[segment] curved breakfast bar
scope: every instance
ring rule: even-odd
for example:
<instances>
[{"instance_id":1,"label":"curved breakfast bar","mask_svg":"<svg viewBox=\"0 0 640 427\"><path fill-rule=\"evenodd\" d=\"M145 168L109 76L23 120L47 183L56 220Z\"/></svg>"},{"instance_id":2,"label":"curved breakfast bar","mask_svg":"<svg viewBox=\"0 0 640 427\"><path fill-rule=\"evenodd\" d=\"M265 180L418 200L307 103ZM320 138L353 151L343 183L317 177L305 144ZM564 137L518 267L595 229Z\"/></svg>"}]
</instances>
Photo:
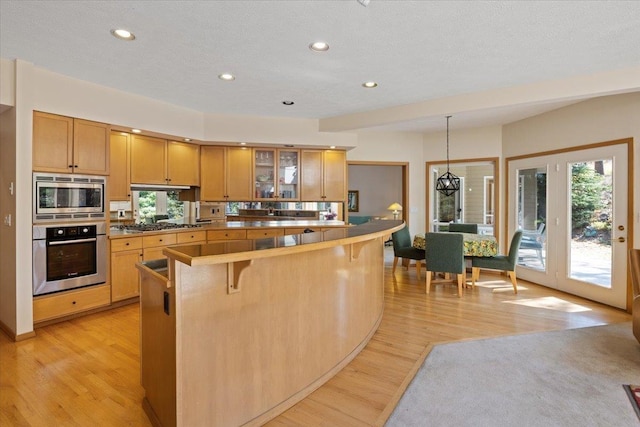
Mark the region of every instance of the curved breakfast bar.
<instances>
[{"instance_id":1,"label":"curved breakfast bar","mask_svg":"<svg viewBox=\"0 0 640 427\"><path fill-rule=\"evenodd\" d=\"M327 381L354 358L364 347L377 329L382 317L383 305L384 242L391 233L403 227L402 221L381 220L347 228L269 238L171 247L163 250L168 259L138 264L141 279L141 378L145 393L143 405L153 424L164 426L216 426L261 425L290 407Z\"/></svg>"}]
</instances>

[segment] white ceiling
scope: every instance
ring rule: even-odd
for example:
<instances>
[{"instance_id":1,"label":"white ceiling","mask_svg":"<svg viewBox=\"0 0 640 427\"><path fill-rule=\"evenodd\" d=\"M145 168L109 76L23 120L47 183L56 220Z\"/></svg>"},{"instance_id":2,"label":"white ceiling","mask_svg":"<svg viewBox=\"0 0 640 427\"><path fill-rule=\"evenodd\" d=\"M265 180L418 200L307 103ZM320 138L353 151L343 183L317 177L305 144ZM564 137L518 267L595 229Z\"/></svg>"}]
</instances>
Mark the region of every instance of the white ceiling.
<instances>
[{"instance_id":1,"label":"white ceiling","mask_svg":"<svg viewBox=\"0 0 640 427\"><path fill-rule=\"evenodd\" d=\"M320 119L321 130L349 129L423 131L443 130L446 114L453 114L452 127L471 127L507 123L595 96L640 90L640 1L393 1L373 0L365 7L355 0L275 1L28 1L0 0L0 57L7 59L20 58L44 69L207 113ZM591 90L594 81L580 78L628 69L639 70L636 81L609 82L606 90ZM136 41L125 42L112 37L110 29L125 28L136 34ZM311 52L307 45L318 40L329 42L330 50L324 53ZM572 89L555 95L541 89L547 81ZM500 103L492 102L494 92L503 96L509 90L520 94ZM236 75L236 81L224 82L216 77L225 71ZM372 79L380 85L374 89L364 89L361 84ZM484 101L468 103L482 92ZM294 106L282 105L283 100L294 100Z\"/></svg>"}]
</instances>

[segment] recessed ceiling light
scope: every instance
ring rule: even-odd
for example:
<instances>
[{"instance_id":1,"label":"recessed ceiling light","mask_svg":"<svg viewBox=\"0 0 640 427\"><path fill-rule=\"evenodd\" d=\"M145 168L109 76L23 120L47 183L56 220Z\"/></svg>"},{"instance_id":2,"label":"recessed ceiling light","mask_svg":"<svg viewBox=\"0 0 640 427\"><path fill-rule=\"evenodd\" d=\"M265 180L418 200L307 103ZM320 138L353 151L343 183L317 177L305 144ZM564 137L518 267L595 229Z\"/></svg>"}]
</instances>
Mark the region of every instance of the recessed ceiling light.
<instances>
[{"instance_id":1,"label":"recessed ceiling light","mask_svg":"<svg viewBox=\"0 0 640 427\"><path fill-rule=\"evenodd\" d=\"M227 73L223 73L218 76L219 79L227 81L231 81L235 80L235 76L233 74Z\"/></svg>"},{"instance_id":2,"label":"recessed ceiling light","mask_svg":"<svg viewBox=\"0 0 640 427\"><path fill-rule=\"evenodd\" d=\"M246 145L246 142L240 142L240 145L244 145L242 146Z\"/></svg>"},{"instance_id":3,"label":"recessed ceiling light","mask_svg":"<svg viewBox=\"0 0 640 427\"><path fill-rule=\"evenodd\" d=\"M135 35L132 33L126 30L122 29L111 29L111 34L115 37L119 39L127 41L131 41L135 39Z\"/></svg>"},{"instance_id":4,"label":"recessed ceiling light","mask_svg":"<svg viewBox=\"0 0 640 427\"><path fill-rule=\"evenodd\" d=\"M184 138L184 141L187 142L191 142L192 141L191 138Z\"/></svg>"},{"instance_id":5,"label":"recessed ceiling light","mask_svg":"<svg viewBox=\"0 0 640 427\"><path fill-rule=\"evenodd\" d=\"M310 50L318 52L323 52L329 50L329 45L325 42L318 41L310 44L309 47Z\"/></svg>"},{"instance_id":6,"label":"recessed ceiling light","mask_svg":"<svg viewBox=\"0 0 640 427\"><path fill-rule=\"evenodd\" d=\"M289 106L294 105L294 101L284 100L286 101L282 101L282 105L283 104L287 106Z\"/></svg>"},{"instance_id":7,"label":"recessed ceiling light","mask_svg":"<svg viewBox=\"0 0 640 427\"><path fill-rule=\"evenodd\" d=\"M379 85L375 82L373 81L369 81L362 84L362 86L366 88L374 88L378 86Z\"/></svg>"},{"instance_id":8,"label":"recessed ceiling light","mask_svg":"<svg viewBox=\"0 0 640 427\"><path fill-rule=\"evenodd\" d=\"M288 148L292 148L295 146L292 144L285 144L284 147Z\"/></svg>"},{"instance_id":9,"label":"recessed ceiling light","mask_svg":"<svg viewBox=\"0 0 640 427\"><path fill-rule=\"evenodd\" d=\"M328 148L333 149L337 148L336 147L335 145L332 145Z\"/></svg>"},{"instance_id":10,"label":"recessed ceiling light","mask_svg":"<svg viewBox=\"0 0 640 427\"><path fill-rule=\"evenodd\" d=\"M140 134L142 131L139 129L131 129L131 132L138 134Z\"/></svg>"}]
</instances>

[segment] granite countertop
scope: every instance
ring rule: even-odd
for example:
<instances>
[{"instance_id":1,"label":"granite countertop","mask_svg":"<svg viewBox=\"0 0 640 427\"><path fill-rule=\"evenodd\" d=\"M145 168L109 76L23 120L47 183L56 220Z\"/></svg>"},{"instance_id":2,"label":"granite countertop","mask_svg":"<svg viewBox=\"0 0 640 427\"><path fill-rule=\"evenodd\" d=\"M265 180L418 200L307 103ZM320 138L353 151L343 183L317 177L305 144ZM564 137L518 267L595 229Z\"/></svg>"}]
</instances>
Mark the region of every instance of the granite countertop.
<instances>
[{"instance_id":1,"label":"granite countertop","mask_svg":"<svg viewBox=\"0 0 640 427\"><path fill-rule=\"evenodd\" d=\"M340 241L346 243L356 243L362 240L370 239L370 234L384 235L401 228L403 221L399 220L378 220L355 226L336 228L320 233L319 232L255 239L224 241L176 246L172 246L165 249L165 253L179 261L189 265L216 263L273 256L277 255L282 251L288 251L296 247L316 244L325 245L336 245ZM294 223L305 222L307 221L292 221ZM314 223L327 221L309 221Z\"/></svg>"},{"instance_id":2,"label":"granite countertop","mask_svg":"<svg viewBox=\"0 0 640 427\"><path fill-rule=\"evenodd\" d=\"M272 228L295 228L318 227L345 227L345 222L336 220L276 220L272 221L225 221L199 222L184 222L185 228L172 228L160 230L146 231L137 231L113 229L109 230L109 239L125 237L142 236L157 234L176 233L213 230L240 229L252 229L269 227ZM198 225L198 227L185 227L190 225ZM113 226L117 225L112 223Z\"/></svg>"}]
</instances>

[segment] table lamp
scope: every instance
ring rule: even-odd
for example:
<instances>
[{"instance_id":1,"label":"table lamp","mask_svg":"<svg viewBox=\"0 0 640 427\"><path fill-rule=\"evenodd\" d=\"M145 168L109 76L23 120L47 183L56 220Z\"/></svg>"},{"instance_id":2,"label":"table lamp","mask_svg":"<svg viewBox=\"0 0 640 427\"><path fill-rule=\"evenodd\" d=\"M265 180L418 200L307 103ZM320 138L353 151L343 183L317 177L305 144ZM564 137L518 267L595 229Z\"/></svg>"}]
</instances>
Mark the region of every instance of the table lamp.
<instances>
[{"instance_id":1,"label":"table lamp","mask_svg":"<svg viewBox=\"0 0 640 427\"><path fill-rule=\"evenodd\" d=\"M393 212L394 221L398 219L399 211L402 211L403 208L402 207L399 203L395 202L393 203L386 209L394 211Z\"/></svg>"}]
</instances>

